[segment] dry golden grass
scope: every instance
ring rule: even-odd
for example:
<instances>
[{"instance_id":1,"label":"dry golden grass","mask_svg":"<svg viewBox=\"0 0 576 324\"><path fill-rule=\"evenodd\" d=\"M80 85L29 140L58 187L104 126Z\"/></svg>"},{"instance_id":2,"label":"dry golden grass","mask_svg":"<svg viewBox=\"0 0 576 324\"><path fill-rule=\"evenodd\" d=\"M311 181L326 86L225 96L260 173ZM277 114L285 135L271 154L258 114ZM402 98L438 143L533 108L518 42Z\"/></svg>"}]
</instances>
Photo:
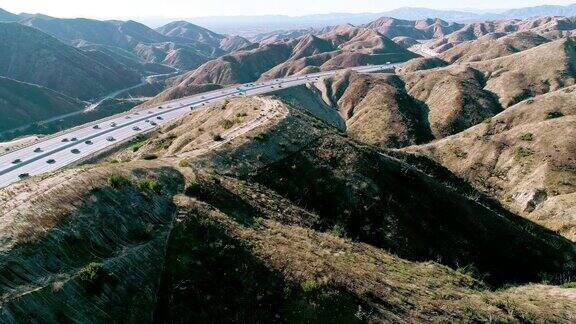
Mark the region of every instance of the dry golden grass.
<instances>
[{"instance_id":1,"label":"dry golden grass","mask_svg":"<svg viewBox=\"0 0 576 324\"><path fill-rule=\"evenodd\" d=\"M403 322L426 321L523 321L528 320L539 321L550 320L568 324L573 319L576 306L573 299L574 289L564 289L545 286L528 286L493 292L483 289L479 283L467 275L431 262L408 262L367 244L357 243L328 234L324 234L295 225L289 225L275 220L273 209L265 213L272 219L261 219L252 226L241 225L221 211L194 199L178 195L175 200L178 205L189 213L187 217L197 217L212 224L216 223L230 236L238 240L275 272L280 273L284 279L298 285L327 287L346 291L356 297L371 309L368 320Z\"/></svg>"},{"instance_id":2,"label":"dry golden grass","mask_svg":"<svg viewBox=\"0 0 576 324\"><path fill-rule=\"evenodd\" d=\"M576 189L576 87L570 87L524 101L487 120L483 123L461 133L427 145L408 148L408 151L418 152L428 155L458 175L468 180L478 188L498 199L510 209L534 221L560 233L572 240L576 240L576 219L574 193ZM454 154L458 151L466 152L465 156ZM560 114L564 117L550 118Z\"/></svg>"}]
</instances>

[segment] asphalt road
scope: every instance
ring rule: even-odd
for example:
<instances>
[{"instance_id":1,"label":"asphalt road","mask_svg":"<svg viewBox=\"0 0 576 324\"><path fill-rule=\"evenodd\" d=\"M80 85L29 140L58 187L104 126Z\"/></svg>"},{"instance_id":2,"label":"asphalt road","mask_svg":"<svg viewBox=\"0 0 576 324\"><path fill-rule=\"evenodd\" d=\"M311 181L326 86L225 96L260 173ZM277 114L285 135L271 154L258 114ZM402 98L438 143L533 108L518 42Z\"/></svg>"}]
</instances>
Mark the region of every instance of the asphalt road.
<instances>
[{"instance_id":1,"label":"asphalt road","mask_svg":"<svg viewBox=\"0 0 576 324\"><path fill-rule=\"evenodd\" d=\"M213 103L238 96L250 96L263 94L316 81L322 78L330 76L343 70L336 70L299 76L294 76L257 83L244 84L195 95L163 103L158 106L146 109L119 114L97 121L93 122L50 136L31 145L5 154L0 156L0 188L25 178L57 170L112 147L120 142L129 140L138 135L170 122L194 110ZM393 67L399 64L389 64L352 68L360 72L375 72Z\"/></svg>"}]
</instances>

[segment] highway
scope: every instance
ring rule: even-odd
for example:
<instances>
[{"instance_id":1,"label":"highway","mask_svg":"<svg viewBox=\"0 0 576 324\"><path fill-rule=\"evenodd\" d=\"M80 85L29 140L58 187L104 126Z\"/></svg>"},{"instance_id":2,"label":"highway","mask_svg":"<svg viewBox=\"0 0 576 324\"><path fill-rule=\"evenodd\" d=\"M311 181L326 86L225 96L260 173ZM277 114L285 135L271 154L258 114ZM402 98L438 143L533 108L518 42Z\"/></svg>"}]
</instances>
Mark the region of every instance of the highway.
<instances>
[{"instance_id":1,"label":"highway","mask_svg":"<svg viewBox=\"0 0 576 324\"><path fill-rule=\"evenodd\" d=\"M207 106L213 103L240 96L249 96L258 95L317 81L344 70L335 70L298 76L292 76L284 78L232 86L224 89L203 93L166 102L154 107L144 109L134 110L109 117L67 130L44 138L27 147L23 147L0 156L0 188L29 177L57 170L80 161L128 140L159 127L187 114L192 110ZM352 68L350 69L365 73L381 71L398 66L399 64L374 65Z\"/></svg>"}]
</instances>

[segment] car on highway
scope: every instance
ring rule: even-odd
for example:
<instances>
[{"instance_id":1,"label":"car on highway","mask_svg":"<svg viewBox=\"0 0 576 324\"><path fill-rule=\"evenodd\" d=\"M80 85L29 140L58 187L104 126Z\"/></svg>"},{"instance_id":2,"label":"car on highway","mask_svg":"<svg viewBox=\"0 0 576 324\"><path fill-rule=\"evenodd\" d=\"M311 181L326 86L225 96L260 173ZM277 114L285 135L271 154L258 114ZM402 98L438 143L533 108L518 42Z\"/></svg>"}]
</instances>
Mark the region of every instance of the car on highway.
<instances>
[{"instance_id":1,"label":"car on highway","mask_svg":"<svg viewBox=\"0 0 576 324\"><path fill-rule=\"evenodd\" d=\"M95 125L94 124L93 129L99 129L100 128L99 125Z\"/></svg>"},{"instance_id":2,"label":"car on highway","mask_svg":"<svg viewBox=\"0 0 576 324\"><path fill-rule=\"evenodd\" d=\"M92 145L94 143L90 140L86 140L88 141L83 142L88 145Z\"/></svg>"},{"instance_id":3,"label":"car on highway","mask_svg":"<svg viewBox=\"0 0 576 324\"><path fill-rule=\"evenodd\" d=\"M12 161L12 164L17 164L22 162L21 159L16 159Z\"/></svg>"},{"instance_id":4,"label":"car on highway","mask_svg":"<svg viewBox=\"0 0 576 324\"><path fill-rule=\"evenodd\" d=\"M163 109L163 107L161 106L159 106L158 109Z\"/></svg>"},{"instance_id":5,"label":"car on highway","mask_svg":"<svg viewBox=\"0 0 576 324\"><path fill-rule=\"evenodd\" d=\"M109 142L115 141L115 138L111 136L110 136L106 138L107 141L111 141Z\"/></svg>"},{"instance_id":6,"label":"car on highway","mask_svg":"<svg viewBox=\"0 0 576 324\"><path fill-rule=\"evenodd\" d=\"M77 138L74 137L70 139L70 141L74 141L72 142L77 141Z\"/></svg>"},{"instance_id":7,"label":"car on highway","mask_svg":"<svg viewBox=\"0 0 576 324\"><path fill-rule=\"evenodd\" d=\"M24 179L30 177L29 173L22 173L21 175L20 173L18 177L21 179Z\"/></svg>"},{"instance_id":8,"label":"car on highway","mask_svg":"<svg viewBox=\"0 0 576 324\"><path fill-rule=\"evenodd\" d=\"M66 143L64 142L69 142L69 139L68 138L64 138L60 141L62 142Z\"/></svg>"},{"instance_id":9,"label":"car on highway","mask_svg":"<svg viewBox=\"0 0 576 324\"><path fill-rule=\"evenodd\" d=\"M139 112L135 112L134 115L139 115Z\"/></svg>"},{"instance_id":10,"label":"car on highway","mask_svg":"<svg viewBox=\"0 0 576 324\"><path fill-rule=\"evenodd\" d=\"M118 125L114 122L109 126L111 127L115 127Z\"/></svg>"},{"instance_id":11,"label":"car on highway","mask_svg":"<svg viewBox=\"0 0 576 324\"><path fill-rule=\"evenodd\" d=\"M149 123L151 124L149 125L156 126L157 124L157 123L153 121Z\"/></svg>"},{"instance_id":12,"label":"car on highway","mask_svg":"<svg viewBox=\"0 0 576 324\"><path fill-rule=\"evenodd\" d=\"M137 131L141 130L138 126L134 126L133 128L132 126L132 130Z\"/></svg>"},{"instance_id":13,"label":"car on highway","mask_svg":"<svg viewBox=\"0 0 576 324\"><path fill-rule=\"evenodd\" d=\"M131 119L131 117L130 116L126 116L125 119Z\"/></svg>"},{"instance_id":14,"label":"car on highway","mask_svg":"<svg viewBox=\"0 0 576 324\"><path fill-rule=\"evenodd\" d=\"M71 153L75 154L79 154L80 152L81 151L77 149L73 149L72 148Z\"/></svg>"},{"instance_id":15,"label":"car on highway","mask_svg":"<svg viewBox=\"0 0 576 324\"><path fill-rule=\"evenodd\" d=\"M35 154L36 153L38 153L42 152L42 149L38 147L39 148L34 149Z\"/></svg>"},{"instance_id":16,"label":"car on highway","mask_svg":"<svg viewBox=\"0 0 576 324\"><path fill-rule=\"evenodd\" d=\"M54 159L50 159L45 162L49 164L54 164L56 161Z\"/></svg>"},{"instance_id":17,"label":"car on highway","mask_svg":"<svg viewBox=\"0 0 576 324\"><path fill-rule=\"evenodd\" d=\"M152 111L148 111L148 114L152 114L153 112Z\"/></svg>"},{"instance_id":18,"label":"car on highway","mask_svg":"<svg viewBox=\"0 0 576 324\"><path fill-rule=\"evenodd\" d=\"M162 120L164 118L160 116L155 117L159 120Z\"/></svg>"}]
</instances>

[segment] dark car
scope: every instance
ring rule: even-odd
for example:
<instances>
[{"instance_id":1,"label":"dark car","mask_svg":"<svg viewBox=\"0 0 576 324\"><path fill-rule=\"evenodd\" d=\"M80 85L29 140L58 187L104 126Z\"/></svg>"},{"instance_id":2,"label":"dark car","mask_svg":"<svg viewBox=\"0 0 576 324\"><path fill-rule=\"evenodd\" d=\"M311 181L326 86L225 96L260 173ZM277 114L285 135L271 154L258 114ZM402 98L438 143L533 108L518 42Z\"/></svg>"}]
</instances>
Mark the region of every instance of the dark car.
<instances>
[{"instance_id":1,"label":"dark car","mask_svg":"<svg viewBox=\"0 0 576 324\"><path fill-rule=\"evenodd\" d=\"M88 145L92 145L94 143L90 140L86 140L88 141L83 142Z\"/></svg>"},{"instance_id":2,"label":"dark car","mask_svg":"<svg viewBox=\"0 0 576 324\"><path fill-rule=\"evenodd\" d=\"M95 125L94 127L93 125L93 129L99 129L99 125Z\"/></svg>"},{"instance_id":3,"label":"dark car","mask_svg":"<svg viewBox=\"0 0 576 324\"><path fill-rule=\"evenodd\" d=\"M46 161L48 164L54 164L56 161L54 159L50 159Z\"/></svg>"},{"instance_id":4,"label":"dark car","mask_svg":"<svg viewBox=\"0 0 576 324\"><path fill-rule=\"evenodd\" d=\"M132 130L137 131L141 130L140 129L138 126L134 126L132 129Z\"/></svg>"},{"instance_id":5,"label":"dark car","mask_svg":"<svg viewBox=\"0 0 576 324\"><path fill-rule=\"evenodd\" d=\"M30 176L29 173L22 173L21 175L20 173L18 177L21 179L24 179L29 177Z\"/></svg>"},{"instance_id":6,"label":"dark car","mask_svg":"<svg viewBox=\"0 0 576 324\"><path fill-rule=\"evenodd\" d=\"M62 142L69 142L69 139L67 138L65 138L60 141Z\"/></svg>"},{"instance_id":7,"label":"dark car","mask_svg":"<svg viewBox=\"0 0 576 324\"><path fill-rule=\"evenodd\" d=\"M155 117L159 120L162 120L164 118L160 116Z\"/></svg>"},{"instance_id":8,"label":"dark car","mask_svg":"<svg viewBox=\"0 0 576 324\"><path fill-rule=\"evenodd\" d=\"M75 154L79 154L80 152L81 151L77 149L73 149L72 148L71 153Z\"/></svg>"},{"instance_id":9,"label":"dark car","mask_svg":"<svg viewBox=\"0 0 576 324\"><path fill-rule=\"evenodd\" d=\"M16 164L21 163L21 159L14 159L16 160L12 161L12 164Z\"/></svg>"},{"instance_id":10,"label":"dark car","mask_svg":"<svg viewBox=\"0 0 576 324\"><path fill-rule=\"evenodd\" d=\"M115 141L115 138L111 136L110 136L106 138L106 140L112 142L110 141Z\"/></svg>"},{"instance_id":11,"label":"dark car","mask_svg":"<svg viewBox=\"0 0 576 324\"><path fill-rule=\"evenodd\" d=\"M36 153L42 152L42 149L41 148L37 148L33 151Z\"/></svg>"},{"instance_id":12,"label":"dark car","mask_svg":"<svg viewBox=\"0 0 576 324\"><path fill-rule=\"evenodd\" d=\"M152 121L151 123L150 121L150 125L155 126L157 125L157 123Z\"/></svg>"},{"instance_id":13,"label":"dark car","mask_svg":"<svg viewBox=\"0 0 576 324\"><path fill-rule=\"evenodd\" d=\"M70 139L70 141L74 141L72 142L77 141L77 138L74 137Z\"/></svg>"},{"instance_id":14,"label":"dark car","mask_svg":"<svg viewBox=\"0 0 576 324\"><path fill-rule=\"evenodd\" d=\"M109 126L111 127L115 127L118 125L115 123L113 123Z\"/></svg>"}]
</instances>

